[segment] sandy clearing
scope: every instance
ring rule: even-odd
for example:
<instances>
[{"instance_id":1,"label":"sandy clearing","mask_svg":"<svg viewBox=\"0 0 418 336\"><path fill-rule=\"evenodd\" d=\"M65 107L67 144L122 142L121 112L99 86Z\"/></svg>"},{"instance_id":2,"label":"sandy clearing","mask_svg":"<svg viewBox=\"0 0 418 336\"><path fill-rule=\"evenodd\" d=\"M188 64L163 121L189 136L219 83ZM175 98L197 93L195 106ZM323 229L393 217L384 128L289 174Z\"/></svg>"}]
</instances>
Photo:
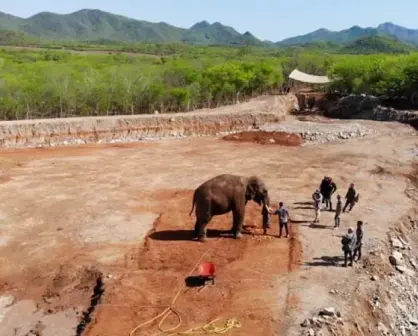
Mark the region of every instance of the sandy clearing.
<instances>
[{"instance_id":1,"label":"sandy clearing","mask_svg":"<svg viewBox=\"0 0 418 336\"><path fill-rule=\"evenodd\" d=\"M80 313L80 305L87 309L92 289L99 274L89 268L93 266L102 272L107 282L102 304L97 307L95 322L86 330L88 336L126 334L136 325L159 312L158 308L140 309L135 307L147 305L164 305L172 298L190 269L207 249L218 243L218 234L215 230L208 244L189 242L187 230L192 229L194 218L188 217L193 189L206 179L221 173L257 174L265 179L274 201L285 200L294 220L292 241L246 234L242 242L224 238L207 257L217 262L220 283L199 293L192 291L182 294L176 306L187 315L183 327L206 322L215 317L237 317L243 324L242 329L233 331L230 335L251 335L262 330L263 334L296 335L297 321L322 305L339 305L343 311L350 309L328 293L331 288L346 285L347 274L355 270L340 268L326 260L340 255L339 236L360 217L367 222L366 240L383 238L389 226L414 205L404 192L406 185L404 175L410 171L411 161L416 158L416 135L411 128L400 124L357 121L377 132L364 138L306 147L283 147L224 141L217 138L165 140L139 146L61 148L49 150L20 150L1 155L0 166L10 179L0 185L0 193L7 196L0 202L1 234L0 294L13 293L17 300L33 300L39 309L45 309L47 316L58 314L68 308ZM361 200L352 213L344 216L339 231L330 230L333 214L325 212L320 226L310 226L313 209L297 203L310 201L310 196L324 175L332 175L342 194L353 180L361 194ZM254 226L260 222L259 207L250 206L245 224ZM231 225L229 216L217 217L211 229L227 229ZM155 226L156 231L147 238L144 246L142 239ZM391 174L380 174L379 166ZM4 320L13 321L6 311ZM302 266L300 258L301 247L304 253ZM62 314L52 321L62 321ZM14 327L21 328L16 320ZM32 315L40 314L37 309Z\"/></svg>"}]
</instances>

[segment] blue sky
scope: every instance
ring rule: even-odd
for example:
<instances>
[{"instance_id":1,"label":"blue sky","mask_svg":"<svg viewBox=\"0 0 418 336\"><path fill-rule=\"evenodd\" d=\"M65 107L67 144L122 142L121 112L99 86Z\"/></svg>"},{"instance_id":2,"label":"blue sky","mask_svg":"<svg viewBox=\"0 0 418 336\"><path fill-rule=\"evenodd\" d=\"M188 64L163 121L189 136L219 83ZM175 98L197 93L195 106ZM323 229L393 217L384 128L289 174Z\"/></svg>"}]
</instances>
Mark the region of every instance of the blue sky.
<instances>
[{"instance_id":1,"label":"blue sky","mask_svg":"<svg viewBox=\"0 0 418 336\"><path fill-rule=\"evenodd\" d=\"M226 25L230 25L242 33L248 30L259 38L277 41L284 38L307 33L320 28L327 28L333 30L341 30L355 25L366 26L374 26L388 21L411 28L418 29L416 18L418 11L418 0L404 0L400 1L388 0L301 0L297 1L263 0L208 0L204 1L192 0L75 0L68 1L57 0L1 0L0 11L23 17L27 17L42 11L49 11L63 14L86 8L102 10L138 19L154 22L163 21L176 26L187 28L199 21L206 20L212 23L218 21Z\"/></svg>"}]
</instances>

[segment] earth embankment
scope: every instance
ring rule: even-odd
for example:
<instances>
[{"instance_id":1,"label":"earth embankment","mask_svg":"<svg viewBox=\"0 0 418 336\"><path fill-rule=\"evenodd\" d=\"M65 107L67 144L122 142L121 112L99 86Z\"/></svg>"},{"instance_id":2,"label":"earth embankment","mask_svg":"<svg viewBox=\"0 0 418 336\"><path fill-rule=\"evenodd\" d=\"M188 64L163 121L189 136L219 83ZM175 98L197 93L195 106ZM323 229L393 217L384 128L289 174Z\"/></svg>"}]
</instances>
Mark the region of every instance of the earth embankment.
<instances>
[{"instance_id":1,"label":"earth embankment","mask_svg":"<svg viewBox=\"0 0 418 336\"><path fill-rule=\"evenodd\" d=\"M281 121L297 102L296 96L291 95L283 96L264 96L248 102L223 107L215 110L205 109L189 113L142 115L116 116L76 118L9 121L0 122L0 147L24 147L53 146L73 144L116 142L121 141L127 142L153 138L193 136L206 136L245 130L256 128L262 124Z\"/></svg>"}]
</instances>

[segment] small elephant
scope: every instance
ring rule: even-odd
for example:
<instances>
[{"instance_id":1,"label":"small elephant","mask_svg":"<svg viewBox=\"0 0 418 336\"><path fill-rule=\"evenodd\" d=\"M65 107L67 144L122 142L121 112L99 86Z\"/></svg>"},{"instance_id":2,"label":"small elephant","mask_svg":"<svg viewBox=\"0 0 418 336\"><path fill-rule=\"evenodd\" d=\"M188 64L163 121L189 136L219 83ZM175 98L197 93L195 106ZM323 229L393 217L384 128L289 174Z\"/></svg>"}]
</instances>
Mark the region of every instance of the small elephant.
<instances>
[{"instance_id":1,"label":"small elephant","mask_svg":"<svg viewBox=\"0 0 418 336\"><path fill-rule=\"evenodd\" d=\"M194 192L192 208L189 214L190 217L196 204L196 212L195 210L196 219L194 231L194 237L202 241L206 241L206 227L211 220L213 216L225 214L232 211L233 215L233 225L231 230L235 238L240 238L245 214L245 207L248 201L252 200L260 205L264 204L269 206L269 197L267 188L263 181L257 176L246 177L227 174L222 174L211 179L200 185Z\"/></svg>"}]
</instances>

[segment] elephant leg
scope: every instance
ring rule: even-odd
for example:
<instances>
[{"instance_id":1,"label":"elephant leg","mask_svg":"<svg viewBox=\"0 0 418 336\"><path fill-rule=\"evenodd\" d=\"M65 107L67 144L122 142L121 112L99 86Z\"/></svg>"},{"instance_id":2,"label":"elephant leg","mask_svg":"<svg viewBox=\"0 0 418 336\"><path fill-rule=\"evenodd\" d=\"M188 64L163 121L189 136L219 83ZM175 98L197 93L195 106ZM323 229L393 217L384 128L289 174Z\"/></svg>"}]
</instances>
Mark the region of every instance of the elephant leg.
<instances>
[{"instance_id":1,"label":"elephant leg","mask_svg":"<svg viewBox=\"0 0 418 336\"><path fill-rule=\"evenodd\" d=\"M195 225L194 227L193 238L198 238L199 236L199 232L200 224L198 220L196 219Z\"/></svg>"},{"instance_id":2,"label":"elephant leg","mask_svg":"<svg viewBox=\"0 0 418 336\"><path fill-rule=\"evenodd\" d=\"M199 229L198 236L200 241L206 241L207 237L207 231L206 227L210 221L211 220L201 223L200 227L199 225Z\"/></svg>"},{"instance_id":3,"label":"elephant leg","mask_svg":"<svg viewBox=\"0 0 418 336\"><path fill-rule=\"evenodd\" d=\"M207 237L207 226L211 219L211 217L207 218L204 219L206 220L199 222L201 223L196 222L197 228L197 237L199 240L200 241L206 241Z\"/></svg>"},{"instance_id":4,"label":"elephant leg","mask_svg":"<svg viewBox=\"0 0 418 336\"><path fill-rule=\"evenodd\" d=\"M232 231L234 235L235 238L239 238L242 236L241 232L242 230L245 212L245 206L233 210L233 227Z\"/></svg>"},{"instance_id":5,"label":"elephant leg","mask_svg":"<svg viewBox=\"0 0 418 336\"><path fill-rule=\"evenodd\" d=\"M194 230L194 238L196 238L201 241L202 241L206 240L207 236L207 232L206 227L211 220L212 219L211 208L211 203L210 199L206 199L198 205L197 204L196 219Z\"/></svg>"}]
</instances>

